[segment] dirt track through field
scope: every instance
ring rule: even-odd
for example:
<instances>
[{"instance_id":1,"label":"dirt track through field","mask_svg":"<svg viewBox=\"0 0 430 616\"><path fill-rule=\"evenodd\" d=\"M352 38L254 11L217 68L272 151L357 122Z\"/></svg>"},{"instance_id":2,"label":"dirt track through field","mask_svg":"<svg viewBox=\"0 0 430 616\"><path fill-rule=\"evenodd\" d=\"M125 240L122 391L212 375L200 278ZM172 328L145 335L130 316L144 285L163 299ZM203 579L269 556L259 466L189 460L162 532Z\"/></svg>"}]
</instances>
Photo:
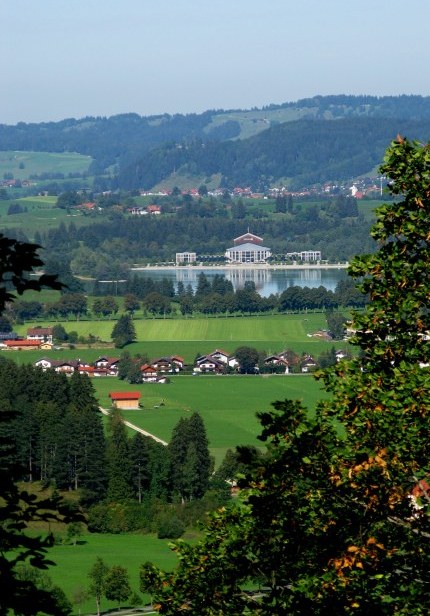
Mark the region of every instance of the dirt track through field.
<instances>
[{"instance_id":1,"label":"dirt track through field","mask_svg":"<svg viewBox=\"0 0 430 616\"><path fill-rule=\"evenodd\" d=\"M162 445L167 446L168 444L167 442L148 432L135 425L128 421L124 420L123 419L124 424L128 427L156 441L157 442L161 443ZM110 412L106 409L102 407L99 407L100 410L104 415L109 416Z\"/></svg>"}]
</instances>

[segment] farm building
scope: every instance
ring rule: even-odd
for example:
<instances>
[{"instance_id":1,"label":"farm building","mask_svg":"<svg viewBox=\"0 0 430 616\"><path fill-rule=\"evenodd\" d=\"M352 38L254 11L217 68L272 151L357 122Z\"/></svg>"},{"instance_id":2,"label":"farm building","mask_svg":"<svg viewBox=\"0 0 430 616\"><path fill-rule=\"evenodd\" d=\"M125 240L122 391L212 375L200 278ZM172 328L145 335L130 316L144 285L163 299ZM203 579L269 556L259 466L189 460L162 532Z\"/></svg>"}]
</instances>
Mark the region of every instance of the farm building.
<instances>
[{"instance_id":1,"label":"farm building","mask_svg":"<svg viewBox=\"0 0 430 616\"><path fill-rule=\"evenodd\" d=\"M1 344L8 349L13 350L29 350L40 349L41 345L41 340L29 340L6 340Z\"/></svg>"},{"instance_id":2,"label":"farm building","mask_svg":"<svg viewBox=\"0 0 430 616\"><path fill-rule=\"evenodd\" d=\"M139 392L110 392L109 397L112 401L112 405L119 409L139 409L139 402L141 395Z\"/></svg>"}]
</instances>

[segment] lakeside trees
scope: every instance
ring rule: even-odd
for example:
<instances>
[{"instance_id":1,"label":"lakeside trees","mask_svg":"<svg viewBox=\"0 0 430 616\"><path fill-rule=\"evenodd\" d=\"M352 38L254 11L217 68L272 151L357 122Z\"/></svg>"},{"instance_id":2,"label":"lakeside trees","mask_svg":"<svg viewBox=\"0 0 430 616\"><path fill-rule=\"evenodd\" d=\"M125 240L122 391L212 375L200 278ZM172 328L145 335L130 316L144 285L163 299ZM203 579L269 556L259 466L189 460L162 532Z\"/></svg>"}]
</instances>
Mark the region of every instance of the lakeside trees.
<instances>
[{"instance_id":1,"label":"lakeside trees","mask_svg":"<svg viewBox=\"0 0 430 616\"><path fill-rule=\"evenodd\" d=\"M430 535L428 425L430 406L428 366L430 359L428 295L429 280L430 148L400 138L389 147L381 171L392 179L390 191L403 197L402 202L381 207L372 233L379 245L378 253L356 258L350 268L350 274L360 280L361 291L370 294L371 302L364 312L354 314L355 340L362 352L361 357L337 365L320 375L331 398L320 403L313 419L298 401L275 402L273 411L259 414L263 429L261 439L268 444L268 453L245 478L241 505L212 515L204 541L194 546L179 543L175 548L181 563L174 574L151 570L151 584L160 614L176 614L185 609L204 615L273 614L387 614L422 615L430 609L429 579L430 559L426 545ZM265 587L258 598L242 591L247 582Z\"/></svg>"}]
</instances>

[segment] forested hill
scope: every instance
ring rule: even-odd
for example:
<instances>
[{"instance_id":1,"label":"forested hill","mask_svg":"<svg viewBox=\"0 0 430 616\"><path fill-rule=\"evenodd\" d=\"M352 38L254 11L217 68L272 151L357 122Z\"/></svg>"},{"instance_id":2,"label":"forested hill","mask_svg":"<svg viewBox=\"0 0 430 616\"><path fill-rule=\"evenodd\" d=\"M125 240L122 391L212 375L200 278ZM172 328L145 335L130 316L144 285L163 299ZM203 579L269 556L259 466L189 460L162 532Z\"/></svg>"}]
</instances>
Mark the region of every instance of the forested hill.
<instances>
[{"instance_id":1,"label":"forested hill","mask_svg":"<svg viewBox=\"0 0 430 616\"><path fill-rule=\"evenodd\" d=\"M89 155L94 159L90 173L99 175L116 164L120 170L119 182L111 188L151 187L178 169L200 178L215 173L222 174L222 184L247 184L256 187L284 178L289 179L291 186L300 186L308 182L339 179L369 172L380 160L388 141L400 131L412 138L427 138L430 119L430 97L412 96L383 97L338 95L322 96L250 110L210 110L200 114L143 116L133 113L108 117L92 117L34 124L19 123L14 126L0 124L0 150L24 150L58 152L69 151Z\"/></svg>"},{"instance_id":2,"label":"forested hill","mask_svg":"<svg viewBox=\"0 0 430 616\"><path fill-rule=\"evenodd\" d=\"M302 120L274 126L248 139L225 142L208 142L200 140L186 145L169 144L149 152L136 163L122 168L119 177L119 186L129 189L140 187L149 188L159 183L177 170L184 174L203 176L222 174L222 184L228 187L241 186L250 186L260 191L281 181L293 189L316 183L345 179L371 173L381 161L387 144L399 133L413 139L428 140L430 136L430 119L420 121L366 118L353 118L334 121L320 120Z\"/></svg>"}]
</instances>

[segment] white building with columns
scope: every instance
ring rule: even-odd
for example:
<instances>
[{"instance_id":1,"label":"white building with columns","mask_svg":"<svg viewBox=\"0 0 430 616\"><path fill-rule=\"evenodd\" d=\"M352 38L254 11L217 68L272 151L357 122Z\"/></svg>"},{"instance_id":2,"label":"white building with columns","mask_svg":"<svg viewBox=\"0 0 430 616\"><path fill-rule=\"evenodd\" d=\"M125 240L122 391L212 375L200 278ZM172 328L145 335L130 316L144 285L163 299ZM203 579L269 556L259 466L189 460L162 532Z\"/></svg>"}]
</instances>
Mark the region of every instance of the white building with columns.
<instances>
[{"instance_id":1,"label":"white building with columns","mask_svg":"<svg viewBox=\"0 0 430 616\"><path fill-rule=\"evenodd\" d=\"M227 261L232 264L238 263L242 264L251 263L266 263L271 254L270 249L262 245L264 239L260 237L248 232L238 237L233 240L234 246L226 250L225 255Z\"/></svg>"}]
</instances>

